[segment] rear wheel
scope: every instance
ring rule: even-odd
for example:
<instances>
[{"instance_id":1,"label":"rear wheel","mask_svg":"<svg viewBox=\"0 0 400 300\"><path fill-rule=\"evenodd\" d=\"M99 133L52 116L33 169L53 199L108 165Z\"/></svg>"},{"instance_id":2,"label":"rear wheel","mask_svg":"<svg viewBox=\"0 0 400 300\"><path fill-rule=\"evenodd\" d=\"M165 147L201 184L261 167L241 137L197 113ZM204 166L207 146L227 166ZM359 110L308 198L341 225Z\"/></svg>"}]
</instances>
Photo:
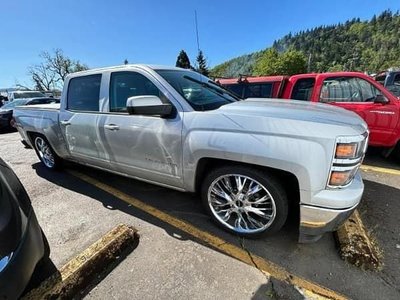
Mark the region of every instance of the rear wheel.
<instances>
[{"instance_id":1,"label":"rear wheel","mask_svg":"<svg viewBox=\"0 0 400 300\"><path fill-rule=\"evenodd\" d=\"M393 154L398 163L400 163L400 141L399 141L396 146L393 152Z\"/></svg>"},{"instance_id":2,"label":"rear wheel","mask_svg":"<svg viewBox=\"0 0 400 300\"><path fill-rule=\"evenodd\" d=\"M56 155L54 151L51 147L46 138L40 135L35 135L33 138L33 142L35 150L39 158L46 168L51 169L51 170L58 169L61 165L61 159Z\"/></svg>"},{"instance_id":3,"label":"rear wheel","mask_svg":"<svg viewBox=\"0 0 400 300\"><path fill-rule=\"evenodd\" d=\"M256 237L276 232L283 226L286 220L288 212L288 202L286 194L280 183L266 172L247 167L239 166L217 168L207 175L203 183L202 190L202 198L205 208L215 221L227 231L246 237Z\"/></svg>"}]
</instances>

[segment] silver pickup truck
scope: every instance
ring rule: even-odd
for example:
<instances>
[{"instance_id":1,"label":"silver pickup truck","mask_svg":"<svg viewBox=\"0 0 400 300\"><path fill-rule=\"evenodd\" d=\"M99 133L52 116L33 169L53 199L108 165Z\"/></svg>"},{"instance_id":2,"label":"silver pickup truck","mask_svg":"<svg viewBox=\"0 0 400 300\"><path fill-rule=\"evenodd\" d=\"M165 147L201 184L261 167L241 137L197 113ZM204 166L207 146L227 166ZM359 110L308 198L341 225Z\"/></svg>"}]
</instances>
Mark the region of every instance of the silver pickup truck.
<instances>
[{"instance_id":1,"label":"silver pickup truck","mask_svg":"<svg viewBox=\"0 0 400 300\"><path fill-rule=\"evenodd\" d=\"M354 113L327 105L295 101L256 99L240 100L207 78L193 71L176 68L141 65L128 65L80 72L69 75L66 79L60 105L17 108L14 113L17 128L23 139L34 148L42 163L49 169L58 168L63 160L69 160L122 175L182 191L200 193L206 210L213 219L226 230L245 237L254 237L278 231L286 221L289 210L300 211L299 242L313 242L325 232L335 230L352 212L358 205L363 193L363 182L358 171L367 147L368 132L366 124Z\"/></svg>"}]
</instances>

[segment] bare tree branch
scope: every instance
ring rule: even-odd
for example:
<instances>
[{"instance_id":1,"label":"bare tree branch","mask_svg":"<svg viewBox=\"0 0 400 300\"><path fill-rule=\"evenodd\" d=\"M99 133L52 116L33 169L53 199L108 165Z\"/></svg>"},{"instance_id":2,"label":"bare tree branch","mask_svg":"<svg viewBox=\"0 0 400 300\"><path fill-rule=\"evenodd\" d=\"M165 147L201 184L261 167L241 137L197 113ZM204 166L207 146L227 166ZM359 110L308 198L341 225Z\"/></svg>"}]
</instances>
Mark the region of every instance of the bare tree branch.
<instances>
[{"instance_id":1,"label":"bare tree branch","mask_svg":"<svg viewBox=\"0 0 400 300\"><path fill-rule=\"evenodd\" d=\"M80 63L79 60L73 60L66 56L61 49L54 49L52 54L47 51L43 51L39 56L44 60L41 64L30 67L28 71L35 85L35 89L44 89L49 90L55 87L61 87L67 75L71 73L89 69L88 68L87 65Z\"/></svg>"}]
</instances>

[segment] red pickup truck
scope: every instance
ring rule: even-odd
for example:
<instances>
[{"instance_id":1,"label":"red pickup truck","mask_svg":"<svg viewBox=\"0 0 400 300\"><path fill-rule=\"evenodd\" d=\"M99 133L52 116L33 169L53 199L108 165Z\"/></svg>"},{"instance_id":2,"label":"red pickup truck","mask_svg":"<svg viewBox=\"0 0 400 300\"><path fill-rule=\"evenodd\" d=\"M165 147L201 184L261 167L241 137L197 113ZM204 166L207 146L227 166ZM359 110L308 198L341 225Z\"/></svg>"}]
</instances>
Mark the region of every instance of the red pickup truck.
<instances>
[{"instance_id":1,"label":"red pickup truck","mask_svg":"<svg viewBox=\"0 0 400 300\"><path fill-rule=\"evenodd\" d=\"M370 134L369 145L374 146L385 147L387 157L394 150L397 157L400 159L400 100L381 85L370 77L362 73L356 72L331 72L333 73L309 74L303 74L291 76L242 77L231 79L216 79L217 83L221 84L243 99L252 97L293 99L305 101L319 102L326 103L338 106L354 112L361 116L369 126Z\"/></svg>"}]
</instances>

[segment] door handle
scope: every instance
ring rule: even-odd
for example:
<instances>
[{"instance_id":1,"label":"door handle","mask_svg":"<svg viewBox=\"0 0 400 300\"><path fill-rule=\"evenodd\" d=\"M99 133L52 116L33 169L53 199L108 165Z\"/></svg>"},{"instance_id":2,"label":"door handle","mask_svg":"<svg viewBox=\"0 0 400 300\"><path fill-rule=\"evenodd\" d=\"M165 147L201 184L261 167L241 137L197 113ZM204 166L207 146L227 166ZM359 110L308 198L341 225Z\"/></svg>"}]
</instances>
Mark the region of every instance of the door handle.
<instances>
[{"instance_id":1,"label":"door handle","mask_svg":"<svg viewBox=\"0 0 400 300\"><path fill-rule=\"evenodd\" d=\"M112 131L117 130L119 130L119 126L114 124L106 124L108 125L104 125L104 128Z\"/></svg>"},{"instance_id":2,"label":"door handle","mask_svg":"<svg viewBox=\"0 0 400 300\"><path fill-rule=\"evenodd\" d=\"M60 121L60 124L64 126L72 125L71 124L71 122L67 120L64 120Z\"/></svg>"}]
</instances>

